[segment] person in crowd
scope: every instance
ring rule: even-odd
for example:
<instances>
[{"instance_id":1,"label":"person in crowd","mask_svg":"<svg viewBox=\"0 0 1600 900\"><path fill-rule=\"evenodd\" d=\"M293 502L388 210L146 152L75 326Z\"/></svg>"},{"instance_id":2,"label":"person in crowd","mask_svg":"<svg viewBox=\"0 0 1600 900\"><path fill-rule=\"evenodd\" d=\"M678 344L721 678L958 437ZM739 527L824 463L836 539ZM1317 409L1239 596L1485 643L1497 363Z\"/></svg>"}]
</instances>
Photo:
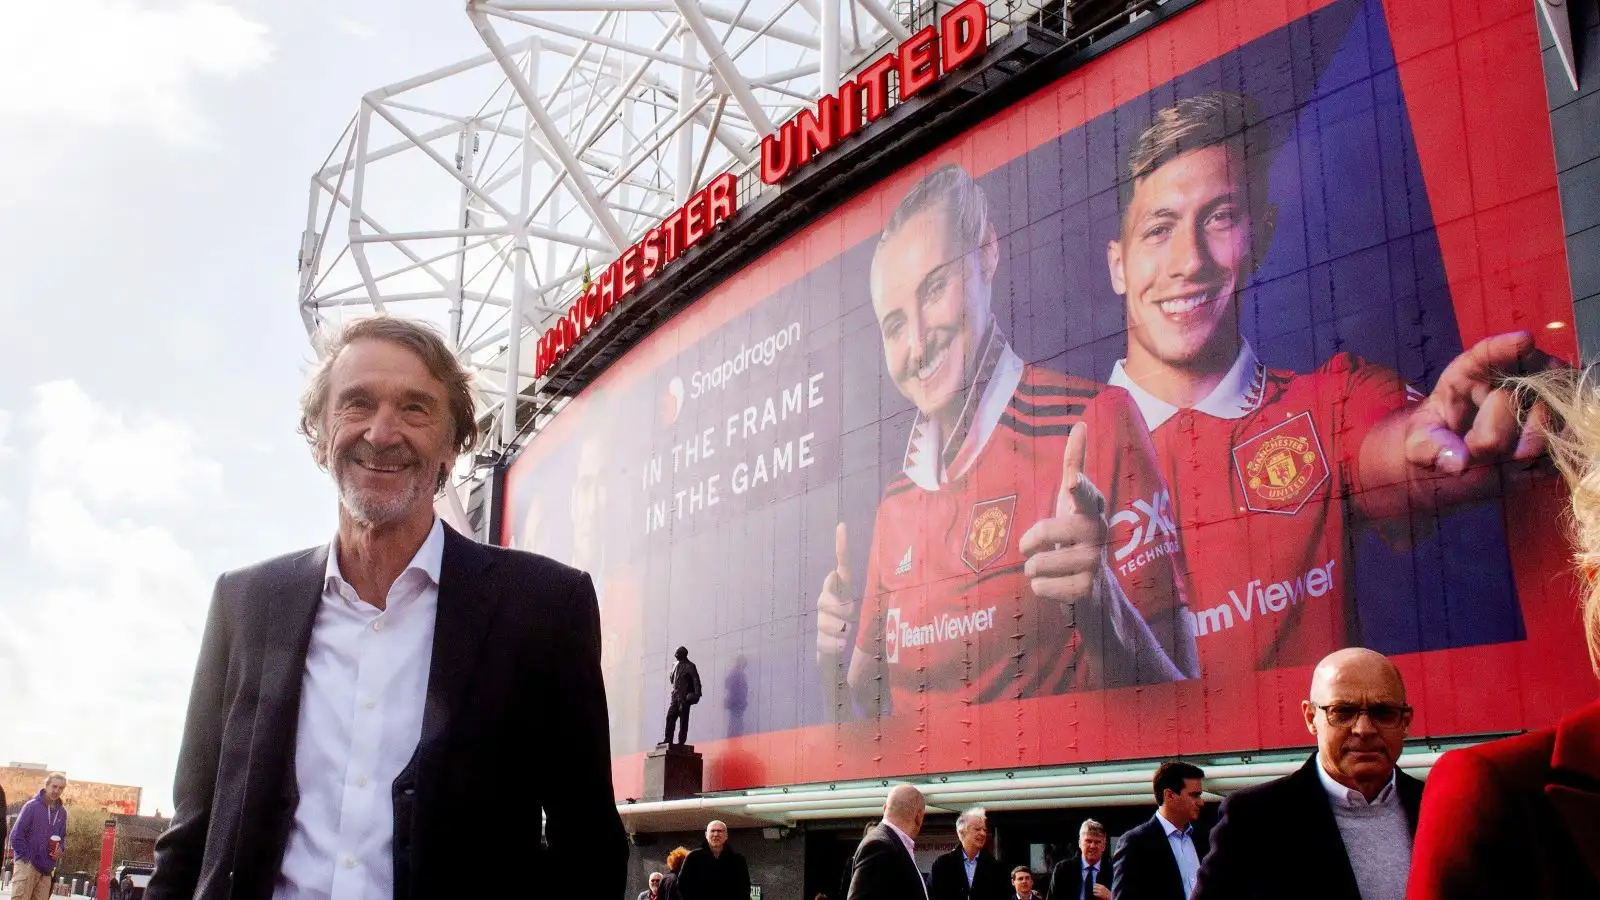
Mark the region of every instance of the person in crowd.
<instances>
[{"instance_id":1,"label":"person in crowd","mask_svg":"<svg viewBox=\"0 0 1600 900\"><path fill-rule=\"evenodd\" d=\"M1307 900L1404 900L1423 785L1397 767L1412 716L1401 673L1385 656L1364 648L1348 648L1329 655L1314 668L1308 699L1301 704L1306 727L1316 738L1318 749L1298 771L1279 779L1235 792L1225 799L1198 877L1194 900L1267 900L1289 894Z\"/></svg>"},{"instance_id":2,"label":"person in crowd","mask_svg":"<svg viewBox=\"0 0 1600 900\"><path fill-rule=\"evenodd\" d=\"M665 896L660 892L664 875L660 872L652 872L649 877L648 882L648 888L640 892L637 896L636 900L665 900Z\"/></svg>"},{"instance_id":3,"label":"person in crowd","mask_svg":"<svg viewBox=\"0 0 1600 900\"><path fill-rule=\"evenodd\" d=\"M684 900L749 900L751 886L747 862L743 856L728 846L729 836L727 824L719 820L712 820L707 826L702 847L690 852L684 862L676 887L677 894Z\"/></svg>"},{"instance_id":4,"label":"person in crowd","mask_svg":"<svg viewBox=\"0 0 1600 900\"><path fill-rule=\"evenodd\" d=\"M1592 702L1564 717L1554 727L1446 753L1433 767L1421 808L1407 896L1413 900L1471 900L1510 897L1541 898L1600 897L1600 701ZM1587 583L1582 595L1581 616L1593 669L1600 676L1600 490L1600 385L1594 368L1585 372L1557 371L1523 380L1519 388L1551 409L1551 454L1571 490L1570 505L1579 569Z\"/></svg>"},{"instance_id":5,"label":"person in crowd","mask_svg":"<svg viewBox=\"0 0 1600 900\"><path fill-rule=\"evenodd\" d=\"M1187 900L1194 891L1200 861L1206 854L1206 835L1194 829L1203 809L1203 770L1191 764L1179 761L1170 761L1159 765L1152 782L1159 809L1151 819L1129 831L1122 837L1114 854L1112 893L1114 900Z\"/></svg>"},{"instance_id":6,"label":"person in crowd","mask_svg":"<svg viewBox=\"0 0 1600 900\"><path fill-rule=\"evenodd\" d=\"M1012 888L1009 895L1017 900L1043 900L1037 892L1033 890L1034 881L1032 871L1026 866L1018 866L1012 870L1010 879Z\"/></svg>"},{"instance_id":7,"label":"person in crowd","mask_svg":"<svg viewBox=\"0 0 1600 900\"><path fill-rule=\"evenodd\" d=\"M57 772L49 774L36 796L25 802L10 833L13 862L12 900L47 900L51 895L55 870L65 852L68 822L67 811L61 797L68 785L64 774Z\"/></svg>"},{"instance_id":8,"label":"person in crowd","mask_svg":"<svg viewBox=\"0 0 1600 900\"><path fill-rule=\"evenodd\" d=\"M701 683L696 665L690 660L687 648L680 645L675 652L676 663L667 675L671 688L668 712L666 718L664 744L672 744L674 725L677 727L677 745L685 745L692 705L699 703L701 695Z\"/></svg>"},{"instance_id":9,"label":"person in crowd","mask_svg":"<svg viewBox=\"0 0 1600 900\"><path fill-rule=\"evenodd\" d=\"M1000 248L982 190L964 169L950 164L927 175L908 192L883 228L870 267L870 289L889 375L902 395L917 408L901 474L887 484L879 503L864 580L851 573L849 536L843 522L835 530L835 568L824 577L817 603L817 644L821 669L831 690L842 658L853 647L845 681L856 706L870 715L932 702L948 704L1181 679L1198 672L1188 621L1178 538L1162 519L1149 525L1156 552L1139 564L1112 565L1106 549L1142 540L1145 507L1165 492L1149 440L1127 393L1023 363L991 311L992 289ZM939 639L929 622L961 621L961 640ZM1031 636L1020 659L1012 633Z\"/></svg>"},{"instance_id":10,"label":"person in crowd","mask_svg":"<svg viewBox=\"0 0 1600 900\"><path fill-rule=\"evenodd\" d=\"M660 889L661 900L681 900L681 895L677 889L678 878L684 861L690 853L687 847L680 846L670 851L666 859L667 871L663 877Z\"/></svg>"},{"instance_id":11,"label":"person in crowd","mask_svg":"<svg viewBox=\"0 0 1600 900\"><path fill-rule=\"evenodd\" d=\"M1079 853L1056 864L1052 869L1047 900L1112 900L1112 866L1106 863L1105 854L1108 844L1108 836L1104 825L1093 819L1086 819L1080 827L1079 842Z\"/></svg>"},{"instance_id":12,"label":"person in crowd","mask_svg":"<svg viewBox=\"0 0 1600 900\"><path fill-rule=\"evenodd\" d=\"M1234 93L1214 92L1183 99L1157 113L1129 150L1119 235L1108 242L1107 261L1112 288L1125 299L1127 356L1115 364L1108 381L1132 394L1151 433L1171 492L1187 558L1206 561L1194 569L1190 602L1203 670L1208 675L1314 663L1329 652L1359 643L1350 591L1355 527L1492 496L1503 488L1496 462L1531 464L1544 452L1539 431L1519 426L1508 392L1494 381L1501 371L1533 371L1554 364L1524 331L1482 339L1444 368L1433 391L1425 397L1390 369L1342 352L1311 373L1268 369L1239 331L1241 294L1271 245L1277 213L1268 200L1268 130L1256 101Z\"/></svg>"},{"instance_id":13,"label":"person in crowd","mask_svg":"<svg viewBox=\"0 0 1600 900\"><path fill-rule=\"evenodd\" d=\"M303 397L300 426L319 465L330 471L338 493L338 528L330 543L225 574L217 582L202 640L177 767L174 820L158 841L147 900L352 896L404 899L456 896L469 890L464 860L520 859L544 878L551 897L591 892L620 897L626 885L627 842L614 802L596 599L588 575L533 554L483 545L446 527L432 506L458 455L473 447L478 432L470 377L442 337L425 323L379 315L353 322L330 344ZM485 804L476 785L486 772L530 772L497 786L495 803Z\"/></svg>"},{"instance_id":14,"label":"person in crowd","mask_svg":"<svg viewBox=\"0 0 1600 900\"><path fill-rule=\"evenodd\" d=\"M891 789L885 801L883 820L871 829L858 847L852 862L852 872L846 900L928 900L928 891L915 858L915 840L921 831L925 814L925 801L920 791L913 785L899 784Z\"/></svg>"},{"instance_id":15,"label":"person in crowd","mask_svg":"<svg viewBox=\"0 0 1600 900\"><path fill-rule=\"evenodd\" d=\"M975 806L960 813L956 820L957 847L936 857L932 865L929 889L930 900L1003 900L1009 893L1008 881L1001 863L985 851L989 834L986 810Z\"/></svg>"}]
</instances>

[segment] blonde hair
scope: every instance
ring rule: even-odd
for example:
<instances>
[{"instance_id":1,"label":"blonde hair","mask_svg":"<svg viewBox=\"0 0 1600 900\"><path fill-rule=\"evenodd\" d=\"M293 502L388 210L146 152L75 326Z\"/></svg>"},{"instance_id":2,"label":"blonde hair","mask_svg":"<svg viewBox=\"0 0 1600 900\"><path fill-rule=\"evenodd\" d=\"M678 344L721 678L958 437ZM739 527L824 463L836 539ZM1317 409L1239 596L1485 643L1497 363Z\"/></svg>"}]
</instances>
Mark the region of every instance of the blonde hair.
<instances>
[{"instance_id":1,"label":"blonde hair","mask_svg":"<svg viewBox=\"0 0 1600 900\"><path fill-rule=\"evenodd\" d=\"M1592 668L1600 675L1600 492L1600 368L1582 370L1563 368L1509 380L1517 390L1526 421L1531 415L1535 401L1542 401L1550 416L1540 426L1548 439L1550 455L1571 490L1570 510L1576 547L1575 562L1589 587L1582 602L1582 615Z\"/></svg>"}]
</instances>

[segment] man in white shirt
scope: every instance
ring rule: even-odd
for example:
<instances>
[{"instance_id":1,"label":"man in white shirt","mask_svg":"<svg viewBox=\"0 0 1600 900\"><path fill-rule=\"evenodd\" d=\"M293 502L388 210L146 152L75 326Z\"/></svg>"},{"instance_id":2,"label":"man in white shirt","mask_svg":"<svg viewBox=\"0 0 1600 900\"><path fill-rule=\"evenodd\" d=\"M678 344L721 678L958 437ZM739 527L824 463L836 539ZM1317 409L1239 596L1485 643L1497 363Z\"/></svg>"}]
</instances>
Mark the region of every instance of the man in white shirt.
<instances>
[{"instance_id":1,"label":"man in white shirt","mask_svg":"<svg viewBox=\"0 0 1600 900\"><path fill-rule=\"evenodd\" d=\"M1112 891L1114 900L1186 900L1193 892L1201 859L1205 856L1206 835L1194 829L1204 807L1202 769L1178 760L1158 766L1152 785L1159 805L1154 817L1123 835L1113 858L1114 870Z\"/></svg>"},{"instance_id":2,"label":"man in white shirt","mask_svg":"<svg viewBox=\"0 0 1600 900\"><path fill-rule=\"evenodd\" d=\"M1298 900L1404 900L1411 859L1411 848L1423 791L1422 783L1397 769L1412 714L1399 668L1382 655L1359 647L1331 653L1316 666L1302 714L1309 731L1316 736L1318 749L1299 770L1283 778L1233 793L1224 801L1198 881L1195 900L1266 900L1292 893Z\"/></svg>"},{"instance_id":3,"label":"man in white shirt","mask_svg":"<svg viewBox=\"0 0 1600 900\"><path fill-rule=\"evenodd\" d=\"M922 827L925 813L925 802L920 791L911 784L900 784L892 788L885 801L883 821L868 832L855 853L847 900L909 900L913 898L927 898L927 888L915 858L915 839Z\"/></svg>"},{"instance_id":4,"label":"man in white shirt","mask_svg":"<svg viewBox=\"0 0 1600 900\"><path fill-rule=\"evenodd\" d=\"M408 900L465 894L473 868L483 859L524 858L553 897L577 894L578 886L618 897L625 883L627 849L612 791L597 606L589 576L536 555L487 547L448 529L434 514L433 503L458 455L470 450L478 436L469 377L442 338L427 325L381 315L351 323L330 347L303 396L301 426L318 464L332 473L339 495L338 530L331 543L225 574L218 581L204 633L177 768L173 825L156 844L157 867L145 895L151 900ZM522 773L497 782L495 803L482 801L486 773Z\"/></svg>"}]
</instances>

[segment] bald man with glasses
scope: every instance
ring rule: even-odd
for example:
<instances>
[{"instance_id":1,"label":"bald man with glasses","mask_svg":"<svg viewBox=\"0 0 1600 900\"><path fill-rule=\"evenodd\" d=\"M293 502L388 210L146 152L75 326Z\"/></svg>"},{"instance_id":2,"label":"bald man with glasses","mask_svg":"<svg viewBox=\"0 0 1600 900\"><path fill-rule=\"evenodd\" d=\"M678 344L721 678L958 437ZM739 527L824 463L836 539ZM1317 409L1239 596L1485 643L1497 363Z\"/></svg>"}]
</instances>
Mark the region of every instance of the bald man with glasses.
<instances>
[{"instance_id":1,"label":"bald man with glasses","mask_svg":"<svg viewBox=\"0 0 1600 900\"><path fill-rule=\"evenodd\" d=\"M1301 703L1306 728L1316 737L1318 750L1297 772L1280 779L1236 792L1223 801L1219 820L1211 833L1211 847L1200 868L1193 900L1248 900L1292 896L1300 900L1404 900L1423 784L1399 770L1397 764L1412 717L1400 671L1384 655L1362 648L1346 648L1323 658L1314 671L1308 699Z\"/></svg>"}]
</instances>

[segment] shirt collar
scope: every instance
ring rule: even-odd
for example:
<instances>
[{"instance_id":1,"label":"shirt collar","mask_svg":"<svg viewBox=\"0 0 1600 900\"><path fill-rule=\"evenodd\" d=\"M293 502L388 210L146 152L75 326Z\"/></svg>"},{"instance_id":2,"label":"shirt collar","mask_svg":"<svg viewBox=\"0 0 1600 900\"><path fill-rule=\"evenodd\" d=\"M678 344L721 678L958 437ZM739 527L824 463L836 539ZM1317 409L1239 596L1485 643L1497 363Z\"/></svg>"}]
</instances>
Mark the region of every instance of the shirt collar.
<instances>
[{"instance_id":1,"label":"shirt collar","mask_svg":"<svg viewBox=\"0 0 1600 900\"><path fill-rule=\"evenodd\" d=\"M1223 378L1211 392L1191 409L1220 419L1239 419L1258 408L1262 399L1266 370L1247 341L1241 340L1239 355ZM1131 395L1143 415L1147 428L1153 431L1181 409L1151 394L1135 382L1125 373L1124 360L1118 360L1108 381L1110 385L1121 387Z\"/></svg>"},{"instance_id":2,"label":"shirt collar","mask_svg":"<svg viewBox=\"0 0 1600 900\"><path fill-rule=\"evenodd\" d=\"M906 833L891 822L886 819L882 823L893 832L897 836L908 852L914 855L914 840Z\"/></svg>"},{"instance_id":3,"label":"shirt collar","mask_svg":"<svg viewBox=\"0 0 1600 900\"><path fill-rule=\"evenodd\" d=\"M1338 807L1355 808L1365 808L1379 806L1394 806L1398 804L1398 797L1396 793L1396 774L1392 771L1389 781L1380 791L1374 800L1369 803L1361 792L1350 788L1334 780L1323 765L1323 758L1319 752L1316 759L1316 771L1331 803Z\"/></svg>"},{"instance_id":4,"label":"shirt collar","mask_svg":"<svg viewBox=\"0 0 1600 900\"><path fill-rule=\"evenodd\" d=\"M991 322L982 342L972 386L965 391L961 412L950 434L942 434L938 422L918 412L911 430L904 462L904 471L912 481L925 490L934 491L967 471L988 441L1021 381L1024 366L996 324Z\"/></svg>"},{"instance_id":5,"label":"shirt collar","mask_svg":"<svg viewBox=\"0 0 1600 900\"><path fill-rule=\"evenodd\" d=\"M1090 867L1094 867L1097 871L1101 864L1101 862L1091 863L1085 859L1080 855L1081 872L1086 874Z\"/></svg>"},{"instance_id":6,"label":"shirt collar","mask_svg":"<svg viewBox=\"0 0 1600 900\"><path fill-rule=\"evenodd\" d=\"M430 583L439 585L444 541L442 520L436 515L428 535L401 575L414 570L426 576ZM329 546L324 582L325 587L335 587L342 582L347 584L338 565L337 536Z\"/></svg>"},{"instance_id":7,"label":"shirt collar","mask_svg":"<svg viewBox=\"0 0 1600 900\"><path fill-rule=\"evenodd\" d=\"M1192 835L1192 824L1180 830L1161 813L1157 811L1156 816L1162 825L1166 835L1169 838L1179 834L1186 836Z\"/></svg>"}]
</instances>

